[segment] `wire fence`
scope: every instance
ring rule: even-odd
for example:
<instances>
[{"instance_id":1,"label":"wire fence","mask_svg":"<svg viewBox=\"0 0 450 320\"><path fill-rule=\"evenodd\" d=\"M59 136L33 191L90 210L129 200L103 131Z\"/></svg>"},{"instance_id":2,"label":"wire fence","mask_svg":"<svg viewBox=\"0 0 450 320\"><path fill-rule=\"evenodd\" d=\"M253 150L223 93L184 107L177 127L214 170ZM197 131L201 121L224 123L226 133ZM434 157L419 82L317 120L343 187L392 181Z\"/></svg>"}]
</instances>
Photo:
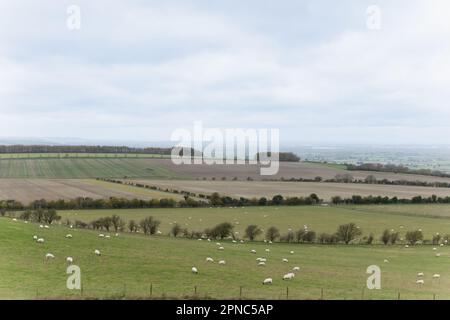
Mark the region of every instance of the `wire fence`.
<instances>
[{"instance_id":1,"label":"wire fence","mask_svg":"<svg viewBox=\"0 0 450 320\"><path fill-rule=\"evenodd\" d=\"M131 288L124 283L121 287L98 289L82 287L80 290L65 290L64 292L56 293L44 288L36 289L35 299L134 299L138 300L165 299L182 299L207 300L211 299L226 300L442 300L446 300L450 299L450 294L443 294L423 292L402 292L398 290L388 290L384 291L376 290L370 290L364 287L360 289L342 291L322 288L311 290L288 287L278 288L267 291L259 290L255 288L247 288L243 286L236 287L235 295L225 294L195 285L189 290L167 290L151 283L147 286L138 288L135 287Z\"/></svg>"}]
</instances>

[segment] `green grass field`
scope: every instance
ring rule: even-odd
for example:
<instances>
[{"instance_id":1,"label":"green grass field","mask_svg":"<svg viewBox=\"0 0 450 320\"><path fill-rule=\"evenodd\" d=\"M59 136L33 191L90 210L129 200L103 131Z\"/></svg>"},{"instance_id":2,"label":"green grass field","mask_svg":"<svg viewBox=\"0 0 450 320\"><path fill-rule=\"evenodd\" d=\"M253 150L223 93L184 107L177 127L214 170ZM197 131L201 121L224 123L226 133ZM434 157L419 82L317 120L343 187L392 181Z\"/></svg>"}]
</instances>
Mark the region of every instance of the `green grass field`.
<instances>
[{"instance_id":1,"label":"green grass field","mask_svg":"<svg viewBox=\"0 0 450 320\"><path fill-rule=\"evenodd\" d=\"M448 267L450 252L448 247L438 248L443 255L437 259L430 245L411 248L400 246L333 246L282 244L265 244L261 242L238 244L222 242L225 250L219 251L215 242L169 238L165 236L146 237L141 235L120 234L109 239L98 237L98 232L70 229L60 226L53 226L49 229L41 229L35 224L0 217L0 298L8 299L79 298L115 298L124 296L130 298L150 298L151 286L153 298L169 297L182 298L193 295L197 286L197 298L239 298L239 291L242 286L242 298L261 299L286 299L286 287L289 287L289 299L320 299L322 289L324 299L397 299L399 291L402 299L432 299L435 293L437 299L450 299L450 271ZM83 292L66 290L66 256L72 256L75 264L81 268ZM382 290L363 290L367 280L366 267L374 264L380 266L382 271ZM283 281L281 277L295 266L300 266L301 270L292 281ZM419 286L415 283L417 272L425 272L425 285ZM261 256L267 257L267 267L257 267L255 258ZM267 276L274 279L273 285L264 287L261 283ZM45 244L38 244L32 238L34 234L45 239ZM55 255L55 260L45 261L44 256L49 252ZM191 266L196 266L200 272L196 275L191 273ZM434 273L441 274L441 280L431 280ZM215 259L215 263L208 263L204 260L209 256ZM92 252L98 248L103 254L99 257ZM216 263L221 259L226 260L226 265L221 266ZM74 236L66 240L65 235L70 232ZM289 263L282 262L282 258L289 258ZM253 249L257 251L256 255L249 252ZM270 248L270 253L265 253L265 248ZM389 259L389 263L384 263L383 259Z\"/></svg>"},{"instance_id":2,"label":"green grass field","mask_svg":"<svg viewBox=\"0 0 450 320\"><path fill-rule=\"evenodd\" d=\"M131 219L138 221L150 215L161 221L160 229L164 233L168 233L175 222L190 230L201 231L222 222L230 222L235 224L235 232L242 236L246 227L251 224L256 224L265 229L273 225L279 228L281 233L286 233L289 229L298 230L306 224L311 231L333 233L338 225L353 222L359 226L365 235L372 233L378 238L386 228L396 230L402 235L409 230L422 229L425 237L431 239L432 235L438 232L443 235L450 234L450 219L445 217L439 218L435 217L435 212L450 213L450 205L397 205L391 206L353 206L331 207L312 206L280 207L215 208L157 209L91 210L60 211L59 214L65 219L89 222L97 218L117 214L127 221ZM425 212L433 213L430 217L413 215ZM394 211L394 214L386 211L388 210Z\"/></svg>"},{"instance_id":3,"label":"green grass field","mask_svg":"<svg viewBox=\"0 0 450 320\"><path fill-rule=\"evenodd\" d=\"M137 178L146 177L152 179L170 179L172 178L183 179L187 177L177 174L162 166L156 164L149 159L141 158L74 158L69 157L58 159L53 158L45 159L34 158L30 159L21 158L17 159L0 159L0 178L46 178L50 179L54 178L65 179L80 178L78 179L99 177L112 178L134 177Z\"/></svg>"}]
</instances>

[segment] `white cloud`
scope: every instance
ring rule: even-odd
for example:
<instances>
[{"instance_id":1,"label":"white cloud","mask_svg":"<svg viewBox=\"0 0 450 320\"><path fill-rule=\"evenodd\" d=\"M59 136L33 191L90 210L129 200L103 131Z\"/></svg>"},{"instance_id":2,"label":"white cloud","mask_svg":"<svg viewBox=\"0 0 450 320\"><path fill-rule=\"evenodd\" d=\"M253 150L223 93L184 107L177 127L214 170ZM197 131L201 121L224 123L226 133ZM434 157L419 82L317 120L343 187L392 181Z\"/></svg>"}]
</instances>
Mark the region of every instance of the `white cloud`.
<instances>
[{"instance_id":1,"label":"white cloud","mask_svg":"<svg viewBox=\"0 0 450 320\"><path fill-rule=\"evenodd\" d=\"M297 13L289 12L292 2L278 4L277 11L286 14L271 18L271 10L250 12L244 17L227 9L207 4L201 7L185 1L168 5L158 1L150 5L137 1L79 1L82 12L82 30L69 32L65 27L65 6L44 0L39 7L32 1L0 3L0 110L7 125L0 129L0 136L71 136L133 139L137 136L150 136L154 139L166 140L174 129L200 119L209 127L279 127L284 137L315 137L319 140L329 141L330 136L349 142L363 139L390 142L395 131L395 140L416 142L420 137L437 138L444 132L449 133L450 69L450 22L447 18L450 6L446 1L436 1L431 5L424 1L380 2L383 15L381 32L373 32L365 28L365 6L345 1L338 11L342 16L330 14L329 20L315 20L310 16L321 12L320 6L337 4L325 1ZM270 33L260 28L265 18L271 24ZM295 28L302 30L299 37L295 37ZM37 10L22 10L25 4ZM318 34L302 32L316 29Z\"/></svg>"}]
</instances>

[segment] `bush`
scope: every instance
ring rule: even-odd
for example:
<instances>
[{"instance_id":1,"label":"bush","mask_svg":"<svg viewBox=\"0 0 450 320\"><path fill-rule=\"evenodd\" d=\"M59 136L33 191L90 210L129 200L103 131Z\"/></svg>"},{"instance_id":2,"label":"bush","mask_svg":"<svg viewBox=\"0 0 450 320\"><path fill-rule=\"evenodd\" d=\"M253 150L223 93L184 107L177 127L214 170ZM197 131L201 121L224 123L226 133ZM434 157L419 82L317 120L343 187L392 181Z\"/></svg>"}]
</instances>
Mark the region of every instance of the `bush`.
<instances>
[{"instance_id":1,"label":"bush","mask_svg":"<svg viewBox=\"0 0 450 320\"><path fill-rule=\"evenodd\" d=\"M145 235L146 234L153 235L156 233L157 229L160 224L160 221L156 220L153 217L149 217L142 220L141 219L140 225Z\"/></svg>"},{"instance_id":2,"label":"bush","mask_svg":"<svg viewBox=\"0 0 450 320\"><path fill-rule=\"evenodd\" d=\"M245 233L246 237L251 241L253 241L256 237L262 233L261 229L256 225L250 225L246 228Z\"/></svg>"},{"instance_id":3,"label":"bush","mask_svg":"<svg viewBox=\"0 0 450 320\"><path fill-rule=\"evenodd\" d=\"M217 225L209 232L211 237L214 238L218 238L223 239L231 235L232 231L234 226L231 223L225 222L218 225Z\"/></svg>"},{"instance_id":4,"label":"bush","mask_svg":"<svg viewBox=\"0 0 450 320\"><path fill-rule=\"evenodd\" d=\"M267 228L266 235L266 240L273 241L275 241L280 235L279 230L275 227L273 226L268 229Z\"/></svg>"},{"instance_id":5,"label":"bush","mask_svg":"<svg viewBox=\"0 0 450 320\"><path fill-rule=\"evenodd\" d=\"M171 230L171 234L175 237L177 237L182 231L182 230L181 226L177 223L176 223L172 226Z\"/></svg>"},{"instance_id":6,"label":"bush","mask_svg":"<svg viewBox=\"0 0 450 320\"><path fill-rule=\"evenodd\" d=\"M423 240L423 235L422 231L418 230L414 230L416 231L409 231L407 232L405 237L408 242L412 245L414 245L418 243L419 241Z\"/></svg>"},{"instance_id":7,"label":"bush","mask_svg":"<svg viewBox=\"0 0 450 320\"><path fill-rule=\"evenodd\" d=\"M363 233L361 231L354 223L350 223L348 224L340 225L337 230L336 234L339 240L340 241L346 243L344 244L348 244Z\"/></svg>"},{"instance_id":8,"label":"bush","mask_svg":"<svg viewBox=\"0 0 450 320\"><path fill-rule=\"evenodd\" d=\"M381 235L381 240L384 245L388 245L391 240L391 234L389 230L387 229L386 228L383 232L382 237Z\"/></svg>"}]
</instances>

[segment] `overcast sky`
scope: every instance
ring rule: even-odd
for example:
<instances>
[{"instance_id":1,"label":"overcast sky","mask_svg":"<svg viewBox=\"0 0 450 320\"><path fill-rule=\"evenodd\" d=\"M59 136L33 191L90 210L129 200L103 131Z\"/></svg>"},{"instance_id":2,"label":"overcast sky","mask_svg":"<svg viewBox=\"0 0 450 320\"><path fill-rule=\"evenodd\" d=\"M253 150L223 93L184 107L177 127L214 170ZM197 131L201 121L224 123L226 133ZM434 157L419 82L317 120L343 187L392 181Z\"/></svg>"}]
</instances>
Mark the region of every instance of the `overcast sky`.
<instances>
[{"instance_id":1,"label":"overcast sky","mask_svg":"<svg viewBox=\"0 0 450 320\"><path fill-rule=\"evenodd\" d=\"M282 140L300 143L401 143L406 144L447 143L450 132L450 0L365 1L235 0L162 1L114 0L76 1L0 1L0 137L74 137L109 140L169 140L172 131L178 128L191 128L194 121L202 121L205 127L234 128L279 128ZM375 3L381 10L381 30L367 28L367 8ZM67 8L74 3L81 9L81 30L69 30Z\"/></svg>"}]
</instances>

